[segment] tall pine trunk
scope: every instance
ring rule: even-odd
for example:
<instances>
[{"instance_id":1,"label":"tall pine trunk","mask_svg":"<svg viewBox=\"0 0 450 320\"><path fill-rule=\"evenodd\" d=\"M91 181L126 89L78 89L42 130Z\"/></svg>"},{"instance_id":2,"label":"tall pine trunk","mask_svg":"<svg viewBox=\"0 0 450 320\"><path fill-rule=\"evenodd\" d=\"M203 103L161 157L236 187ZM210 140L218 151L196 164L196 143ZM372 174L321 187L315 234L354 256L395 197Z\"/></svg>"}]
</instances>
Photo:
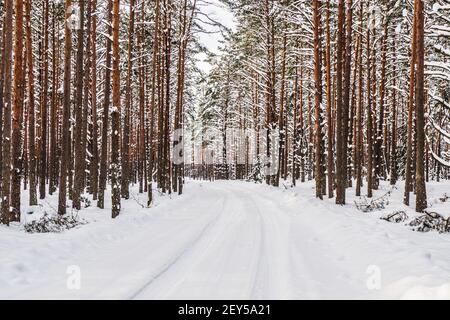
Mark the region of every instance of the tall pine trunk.
<instances>
[{"instance_id":1,"label":"tall pine trunk","mask_svg":"<svg viewBox=\"0 0 450 320\"><path fill-rule=\"evenodd\" d=\"M47 113L48 105L48 90L49 76L48 65L49 57L48 53L49 47L48 42L49 8L49 0L44 0L44 8L43 12L44 16L43 37L43 83L41 105L40 111L41 115L41 130L40 145L39 168L39 172L40 176L39 181L39 195L40 199L44 199L46 195L47 160L47 119L48 111Z\"/></svg>"},{"instance_id":2,"label":"tall pine trunk","mask_svg":"<svg viewBox=\"0 0 450 320\"><path fill-rule=\"evenodd\" d=\"M111 140L111 177L112 199L112 218L116 218L120 213L121 208L120 195L120 150L120 71L119 66L120 62L119 47L119 37L120 15L119 10L120 0L114 0L113 7L113 18L112 22L113 30L113 71L112 76L113 80L112 83L113 87L112 92L112 102L113 104L111 112L112 129Z\"/></svg>"},{"instance_id":3,"label":"tall pine trunk","mask_svg":"<svg viewBox=\"0 0 450 320\"><path fill-rule=\"evenodd\" d=\"M333 137L332 112L332 94L331 67L331 44L330 21L331 10L330 5L330 0L328 0L327 3L326 26L326 82L327 116L327 169L328 191L328 197L333 199L334 195L334 179L333 174L334 168L334 164L333 145L334 141Z\"/></svg>"},{"instance_id":4,"label":"tall pine trunk","mask_svg":"<svg viewBox=\"0 0 450 320\"><path fill-rule=\"evenodd\" d=\"M106 38L106 57L105 68L104 91L103 111L102 120L102 137L100 166L99 187L98 199L97 206L102 209L104 208L104 201L107 177L108 171L107 172L108 154L108 125L110 101L111 89L111 64L112 32L111 23L108 27L108 35ZM112 21L112 12L113 0L108 0L107 13L107 17L108 21Z\"/></svg>"},{"instance_id":5,"label":"tall pine trunk","mask_svg":"<svg viewBox=\"0 0 450 320\"><path fill-rule=\"evenodd\" d=\"M64 91L63 100L63 110L61 148L62 148L60 173L59 192L58 214L62 215L66 214L67 183L70 158L69 158L71 145L69 129L71 96L71 67L72 35L69 23L67 23L71 17L71 0L66 0L65 5L65 28L64 37L65 41L64 48L64 76L63 93Z\"/></svg>"},{"instance_id":6,"label":"tall pine trunk","mask_svg":"<svg viewBox=\"0 0 450 320\"><path fill-rule=\"evenodd\" d=\"M376 67L372 65L371 34L371 24L374 24L369 19L374 19L368 11L367 18L368 23L367 26L367 82L366 86L367 90L367 117L366 121L367 151L367 195L370 199L373 195L373 190L372 192L373 184L373 125L372 102L372 69Z\"/></svg>"},{"instance_id":7,"label":"tall pine trunk","mask_svg":"<svg viewBox=\"0 0 450 320\"><path fill-rule=\"evenodd\" d=\"M322 58L321 45L321 27L320 12L321 6L318 0L313 0L313 13L314 35L314 73L315 89L314 93L315 101L315 113L314 111L315 119L314 127L315 149L315 167L316 197L322 199L323 199L322 185L323 181L322 177L323 171L322 157L323 151L322 122L321 103L322 105L322 67L321 62Z\"/></svg>"},{"instance_id":8,"label":"tall pine trunk","mask_svg":"<svg viewBox=\"0 0 450 320\"><path fill-rule=\"evenodd\" d=\"M129 167L130 157L129 153L130 151L130 137L131 117L132 95L131 81L133 64L132 63L132 59L134 35L134 0L130 0L130 17L128 37L128 65L126 83L125 113L123 129L122 154L122 166L121 189L121 194L124 199L129 199L129 195L130 171ZM140 110L140 118L143 117L143 110ZM141 121L141 126L143 126L143 121Z\"/></svg>"},{"instance_id":9,"label":"tall pine trunk","mask_svg":"<svg viewBox=\"0 0 450 320\"><path fill-rule=\"evenodd\" d=\"M84 61L84 17L85 15L84 8L85 0L79 0L79 28L77 31L77 44L75 84L75 123L74 152L78 156L74 157L75 162L74 185L72 197L73 197L73 208L80 210L81 206L80 197L83 189L84 171L84 166L85 160L82 156L83 152L82 136L83 118L83 95Z\"/></svg>"},{"instance_id":10,"label":"tall pine trunk","mask_svg":"<svg viewBox=\"0 0 450 320\"><path fill-rule=\"evenodd\" d=\"M345 136L345 131L344 124L345 118L344 114L345 110L344 101L344 85L345 85L343 77L344 69L344 58L345 36L344 30L345 8L344 0L339 0L338 13L337 49L337 58L336 69L337 77L336 84L337 96L336 119L336 196L336 204L345 204L346 174L346 162L344 149L346 145L347 140Z\"/></svg>"},{"instance_id":11,"label":"tall pine trunk","mask_svg":"<svg viewBox=\"0 0 450 320\"><path fill-rule=\"evenodd\" d=\"M424 77L424 58L425 54L424 45L424 0L415 0L415 12L416 30L415 34L416 38L416 55L417 61L415 94L416 112L416 132L417 136L416 147L416 172L415 176L416 190L416 212L423 212L427 207L427 201L424 169L425 161L425 115L424 106L425 102Z\"/></svg>"},{"instance_id":12,"label":"tall pine trunk","mask_svg":"<svg viewBox=\"0 0 450 320\"><path fill-rule=\"evenodd\" d=\"M412 36L410 66L409 91L408 109L407 132L407 147L406 156L405 177L405 181L404 204L409 206L410 200L410 193L412 190L412 168L413 136L414 98L415 78L416 58L417 54L416 47L417 17L416 13L417 11L418 1L414 1L414 13L412 29Z\"/></svg>"},{"instance_id":13,"label":"tall pine trunk","mask_svg":"<svg viewBox=\"0 0 450 320\"><path fill-rule=\"evenodd\" d=\"M15 32L14 55L14 75L13 94L12 117L12 128L11 147L12 165L11 188L11 209L9 221L20 221L20 194L22 171L22 126L24 94L23 90L24 86L23 70L24 66L23 61L23 0L15 0Z\"/></svg>"},{"instance_id":14,"label":"tall pine trunk","mask_svg":"<svg viewBox=\"0 0 450 320\"><path fill-rule=\"evenodd\" d=\"M34 92L33 51L32 40L31 17L31 10L32 0L26 0L26 46L28 73L28 153L29 187L29 205L33 206L37 205L37 192L36 185L37 187L36 174L36 156L35 133L35 105Z\"/></svg>"},{"instance_id":15,"label":"tall pine trunk","mask_svg":"<svg viewBox=\"0 0 450 320\"><path fill-rule=\"evenodd\" d=\"M1 215L1 222L5 224L9 224L10 212L10 197L11 175L11 108L12 96L11 92L12 86L12 38L13 34L12 30L13 16L13 0L5 0L4 36L3 47L3 56L2 60L4 61L3 75L4 79L3 85L4 89L3 98L3 105L1 106L3 111L2 146L2 160L1 164L2 170L2 174Z\"/></svg>"},{"instance_id":16,"label":"tall pine trunk","mask_svg":"<svg viewBox=\"0 0 450 320\"><path fill-rule=\"evenodd\" d=\"M153 170L154 166L153 147L154 131L155 115L157 88L156 82L158 81L157 75L158 73L158 63L159 41L160 7L160 0L156 0L155 9L155 24L154 39L152 59L152 78L151 91L150 114L150 138L149 136L150 154L148 164L148 202L148 206L151 206L153 201L153 186L152 188L153 180Z\"/></svg>"},{"instance_id":17,"label":"tall pine trunk","mask_svg":"<svg viewBox=\"0 0 450 320\"><path fill-rule=\"evenodd\" d=\"M90 166L90 188L94 201L98 199L98 191L99 181L98 176L99 172L99 161L98 138L98 129L97 106L97 55L96 51L97 31L97 16L93 14L92 19L91 50L92 55L91 60L91 92L91 103L92 125L92 154ZM91 12L96 12L97 8L97 0L93 0L91 4L92 6Z\"/></svg>"}]
</instances>

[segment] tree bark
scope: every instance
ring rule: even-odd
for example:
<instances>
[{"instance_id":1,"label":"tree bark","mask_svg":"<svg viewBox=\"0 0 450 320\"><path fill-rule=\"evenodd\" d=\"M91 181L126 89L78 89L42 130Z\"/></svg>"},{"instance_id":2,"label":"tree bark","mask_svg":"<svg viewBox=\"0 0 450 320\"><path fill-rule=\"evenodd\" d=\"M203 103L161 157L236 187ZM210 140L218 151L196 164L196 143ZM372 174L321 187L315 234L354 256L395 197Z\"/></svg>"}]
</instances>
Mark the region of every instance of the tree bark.
<instances>
[{"instance_id":1,"label":"tree bark","mask_svg":"<svg viewBox=\"0 0 450 320\"><path fill-rule=\"evenodd\" d=\"M121 196L125 199L129 199L129 178L130 172L129 168L130 154L129 156L130 148L130 136L132 96L132 92L131 81L133 64L132 63L133 46L134 36L134 0L130 0L130 16L128 40L128 64L126 84L125 113L123 129L122 156ZM140 108L140 124L142 130L143 128L143 108Z\"/></svg>"},{"instance_id":2,"label":"tree bark","mask_svg":"<svg viewBox=\"0 0 450 320\"><path fill-rule=\"evenodd\" d=\"M412 162L413 134L414 100L415 74L416 62L416 58L417 54L416 49L417 16L416 14L418 2L416 0L414 3L414 13L412 31L411 55L410 66L409 91L408 109L407 132L407 147L406 156L405 179L405 183L404 204L409 206L410 200L410 193L412 190Z\"/></svg>"},{"instance_id":3,"label":"tree bark","mask_svg":"<svg viewBox=\"0 0 450 320\"><path fill-rule=\"evenodd\" d=\"M370 19L374 19L368 11L367 18L368 23L367 30L367 122L366 126L367 130L366 136L367 134L367 197L371 198L373 195L372 187L373 189L373 125L372 102L372 69L376 67L372 65L371 34L371 23Z\"/></svg>"},{"instance_id":4,"label":"tree bark","mask_svg":"<svg viewBox=\"0 0 450 320\"><path fill-rule=\"evenodd\" d=\"M44 11L43 42L43 91L42 95L40 112L41 114L41 128L39 165L39 172L40 176L39 181L39 193L40 199L44 199L46 195L46 188L47 166L47 128L48 114L47 110L48 106L48 86L49 80L48 63L49 57L48 53L49 47L48 35L49 15L49 4L48 0L44 0Z\"/></svg>"},{"instance_id":5,"label":"tree bark","mask_svg":"<svg viewBox=\"0 0 450 320\"><path fill-rule=\"evenodd\" d=\"M423 212L427 207L427 200L425 178L424 170L425 160L425 115L424 106L425 102L424 85L424 63L425 59L424 40L424 0L415 0L416 6L415 16L416 24L416 56L417 60L416 79L415 95L416 109L416 132L417 136L416 149L416 170L415 174L416 192L416 212Z\"/></svg>"},{"instance_id":6,"label":"tree bark","mask_svg":"<svg viewBox=\"0 0 450 320\"><path fill-rule=\"evenodd\" d=\"M72 3L71 0L66 0L65 5L65 28L64 37L65 41L64 50L64 80L63 89L64 93L63 98L63 109L62 132L62 148L61 163L59 189L59 196L58 213L62 215L66 214L67 183L69 164L69 157L71 145L69 128L70 112L70 104L71 66L72 36L70 27L68 21L71 16L71 7Z\"/></svg>"},{"instance_id":7,"label":"tree bark","mask_svg":"<svg viewBox=\"0 0 450 320\"><path fill-rule=\"evenodd\" d=\"M327 169L328 191L328 196L330 199L334 197L334 176L333 178L334 165L333 142L334 142L332 120L332 91L331 84L332 86L331 75L331 44L330 21L330 16L331 12L330 5L330 0L328 0L327 3L326 26L326 84L327 92L326 90L327 107L326 105L327 111Z\"/></svg>"},{"instance_id":8,"label":"tree bark","mask_svg":"<svg viewBox=\"0 0 450 320\"><path fill-rule=\"evenodd\" d=\"M337 64L336 71L337 75L336 88L337 92L336 125L336 190L336 204L345 204L346 174L346 168L345 149L347 140L345 136L345 126L344 122L346 118L344 114L345 112L345 104L343 92L344 92L343 73L345 66L343 65L345 41L346 39L344 32L345 8L344 0L339 0L338 14L337 55Z\"/></svg>"},{"instance_id":9,"label":"tree bark","mask_svg":"<svg viewBox=\"0 0 450 320\"><path fill-rule=\"evenodd\" d=\"M119 65L120 61L119 48L119 36L120 16L119 12L120 0L114 0L113 5L113 18L112 22L113 28L113 75L112 73L113 81L113 86L112 95L113 107L111 111L112 130L111 141L111 177L112 199L112 218L116 218L120 213L121 208L120 185L120 157L119 152L120 146L120 74Z\"/></svg>"},{"instance_id":10,"label":"tree bark","mask_svg":"<svg viewBox=\"0 0 450 320\"><path fill-rule=\"evenodd\" d=\"M398 179L397 151L397 100L396 76L397 70L395 61L397 56L396 51L395 45L396 47L395 34L394 37L392 48L394 59L393 68L392 87L393 85L392 94L392 118L391 141L391 147L390 152L391 150L390 161L390 185L396 185Z\"/></svg>"},{"instance_id":11,"label":"tree bark","mask_svg":"<svg viewBox=\"0 0 450 320\"><path fill-rule=\"evenodd\" d=\"M155 121L156 95L156 88L157 77L158 71L157 72L158 66L159 39L160 10L160 0L156 0L155 9L155 24L154 39L152 59L152 81L151 92L150 115L150 136L149 140L150 148L150 153L148 165L148 206L151 207L153 200L153 192L152 188L153 180L153 160L154 162L153 153L154 123Z\"/></svg>"},{"instance_id":12,"label":"tree bark","mask_svg":"<svg viewBox=\"0 0 450 320\"><path fill-rule=\"evenodd\" d=\"M50 143L49 166L49 194L52 195L56 191L58 166L57 151L57 127L58 91L59 87L58 85L59 57L56 48L59 47L59 41L57 37L56 24L56 12L55 3L52 3L52 86L50 120Z\"/></svg>"},{"instance_id":13,"label":"tree bark","mask_svg":"<svg viewBox=\"0 0 450 320\"><path fill-rule=\"evenodd\" d=\"M321 105L322 103L322 67L321 62L322 58L321 45L321 27L320 12L321 6L318 0L313 0L313 12L314 34L314 70L315 92L314 90L315 98L315 122L314 127L315 149L315 167L316 197L322 199L323 199L322 185L323 181L322 177L323 171L322 157L323 151L322 121Z\"/></svg>"},{"instance_id":14,"label":"tree bark","mask_svg":"<svg viewBox=\"0 0 450 320\"><path fill-rule=\"evenodd\" d=\"M28 153L29 151L28 157L29 183L29 205L33 206L37 205L37 195L36 166L36 161L35 128L35 105L34 92L33 51L32 40L31 17L31 12L32 0L27 0L26 5L26 48L28 72Z\"/></svg>"},{"instance_id":15,"label":"tree bark","mask_svg":"<svg viewBox=\"0 0 450 320\"><path fill-rule=\"evenodd\" d=\"M111 89L111 67L112 27L113 26L109 25L108 30L108 35L110 35L106 37L106 57L105 68L104 91L103 111L102 122L102 137L100 167L99 186L99 190L97 206L102 209L104 208L104 200L106 185L107 178L108 146L108 126L109 112ZM107 15L108 21L112 21L112 0L108 0Z\"/></svg>"},{"instance_id":16,"label":"tree bark","mask_svg":"<svg viewBox=\"0 0 450 320\"><path fill-rule=\"evenodd\" d=\"M2 199L1 222L8 225L10 221L10 197L11 175L11 108L12 96L11 92L12 86L12 38L13 34L12 30L13 4L13 0L5 0L4 36L3 47L3 58L4 64L3 73L4 81L3 85L4 89L3 103L2 107L3 113L2 144Z\"/></svg>"},{"instance_id":17,"label":"tree bark","mask_svg":"<svg viewBox=\"0 0 450 320\"><path fill-rule=\"evenodd\" d=\"M12 166L11 189L11 209L9 221L20 221L20 195L22 171L22 126L24 85L23 70L24 66L23 61L23 0L15 0L15 33L14 56L14 75L13 94L12 117L12 131L11 146Z\"/></svg>"},{"instance_id":18,"label":"tree bark","mask_svg":"<svg viewBox=\"0 0 450 320\"><path fill-rule=\"evenodd\" d=\"M97 103L97 55L96 51L97 31L97 15L93 15L92 18L91 51L92 52L91 65L91 102L92 124L92 153L90 169L91 181L91 191L94 201L98 199L98 188L99 184L98 175L99 166L98 133ZM92 0L92 7L91 11L95 12L97 8L97 0Z\"/></svg>"},{"instance_id":19,"label":"tree bark","mask_svg":"<svg viewBox=\"0 0 450 320\"><path fill-rule=\"evenodd\" d=\"M357 126L356 131L357 135L356 140L355 163L356 169L356 196L361 196L362 181L363 183L362 176L363 148L363 73L362 62L363 40L363 2L360 3L359 22L359 26L358 30L359 36L359 63L358 86L358 93L357 120L356 124Z\"/></svg>"},{"instance_id":20,"label":"tree bark","mask_svg":"<svg viewBox=\"0 0 450 320\"><path fill-rule=\"evenodd\" d=\"M84 0L79 0L79 10L80 14L79 19L79 28L77 31L77 39L76 70L76 77L75 82L76 86L75 91L75 124L74 151L77 156L73 158L75 159L74 185L72 197L73 197L73 208L80 210L81 208L80 197L83 189L84 167L84 163L85 161L82 156L83 152L82 138L83 116L83 100L84 56L84 19L85 13Z\"/></svg>"}]
</instances>

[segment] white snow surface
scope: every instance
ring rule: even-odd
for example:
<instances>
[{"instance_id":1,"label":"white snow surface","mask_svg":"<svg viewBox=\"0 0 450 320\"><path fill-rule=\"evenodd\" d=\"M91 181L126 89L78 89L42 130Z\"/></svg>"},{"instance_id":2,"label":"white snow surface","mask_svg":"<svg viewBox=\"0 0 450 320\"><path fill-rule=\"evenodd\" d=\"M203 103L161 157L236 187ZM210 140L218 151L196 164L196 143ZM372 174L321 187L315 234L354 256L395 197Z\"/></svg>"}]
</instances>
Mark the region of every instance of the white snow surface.
<instances>
[{"instance_id":1,"label":"white snow surface","mask_svg":"<svg viewBox=\"0 0 450 320\"><path fill-rule=\"evenodd\" d=\"M26 234L22 225L0 226L0 299L293 299L450 299L450 234L413 232L405 223L393 224L379 219L383 214L405 209L410 216L414 216L413 210L401 204L403 187L394 190L386 209L370 213L362 213L356 209L354 191L348 191L347 206L336 206L333 199L318 200L314 198L314 184L310 182L291 188L277 188L246 182L201 182L188 180L184 195L163 196L156 193L156 204L150 209L142 208L147 195L139 195L133 186L131 200L123 201L122 214L115 221L110 218L110 200L106 202L106 210L99 210L92 201L92 206L79 212L89 223L59 234ZM427 184L431 210L447 216L450 212L450 201L443 203L438 199L450 191L450 182ZM80 273L80 289L68 288L71 266L78 266ZM57 193L43 202L42 210L52 212L57 206ZM384 183L374 197L383 195L390 187ZM36 208L24 208L22 219L30 219L29 212Z\"/></svg>"}]
</instances>

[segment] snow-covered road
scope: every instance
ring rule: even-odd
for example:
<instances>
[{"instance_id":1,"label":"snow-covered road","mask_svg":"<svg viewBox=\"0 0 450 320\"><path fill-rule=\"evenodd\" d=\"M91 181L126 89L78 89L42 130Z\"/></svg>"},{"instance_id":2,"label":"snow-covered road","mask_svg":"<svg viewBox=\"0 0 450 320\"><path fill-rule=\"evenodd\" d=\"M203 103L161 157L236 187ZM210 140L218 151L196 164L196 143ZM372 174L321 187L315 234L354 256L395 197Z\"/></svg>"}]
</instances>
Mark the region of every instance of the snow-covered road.
<instances>
[{"instance_id":1,"label":"snow-covered road","mask_svg":"<svg viewBox=\"0 0 450 320\"><path fill-rule=\"evenodd\" d=\"M370 215L360 213L351 205L337 208L331 200L320 201L313 198L312 185L307 184L292 190L279 189L243 182L191 182L187 186L185 195L171 199L160 199L152 210L141 208L138 196L124 204L124 214L114 221L110 220L107 212L91 208L82 211L90 224L61 234L25 234L14 228L0 227L0 298L115 299L274 299L351 298L450 298L450 236L435 233L419 234L401 225L390 224Z\"/></svg>"}]
</instances>

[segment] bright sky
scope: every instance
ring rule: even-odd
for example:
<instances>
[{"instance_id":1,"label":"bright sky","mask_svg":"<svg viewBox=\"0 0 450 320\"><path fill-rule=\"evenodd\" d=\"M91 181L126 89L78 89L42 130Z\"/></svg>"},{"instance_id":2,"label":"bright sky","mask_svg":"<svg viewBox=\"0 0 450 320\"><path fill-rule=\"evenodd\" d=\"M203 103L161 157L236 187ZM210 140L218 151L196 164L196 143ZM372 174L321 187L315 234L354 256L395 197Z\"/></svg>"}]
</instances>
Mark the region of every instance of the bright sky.
<instances>
[{"instance_id":1,"label":"bright sky","mask_svg":"<svg viewBox=\"0 0 450 320\"><path fill-rule=\"evenodd\" d=\"M208 15L212 19L233 30L235 29L235 24L234 17L231 11L223 4L218 0L206 0L199 2L199 10ZM203 24L204 28L209 31L217 31L216 33L208 34L200 34L199 37L201 43L212 52L217 54L219 53L220 41L224 39L219 29ZM208 72L211 68L210 64L206 61L205 62L206 56L205 54L199 54L199 68L206 72ZM203 20L207 19L205 17L199 16Z\"/></svg>"}]
</instances>

